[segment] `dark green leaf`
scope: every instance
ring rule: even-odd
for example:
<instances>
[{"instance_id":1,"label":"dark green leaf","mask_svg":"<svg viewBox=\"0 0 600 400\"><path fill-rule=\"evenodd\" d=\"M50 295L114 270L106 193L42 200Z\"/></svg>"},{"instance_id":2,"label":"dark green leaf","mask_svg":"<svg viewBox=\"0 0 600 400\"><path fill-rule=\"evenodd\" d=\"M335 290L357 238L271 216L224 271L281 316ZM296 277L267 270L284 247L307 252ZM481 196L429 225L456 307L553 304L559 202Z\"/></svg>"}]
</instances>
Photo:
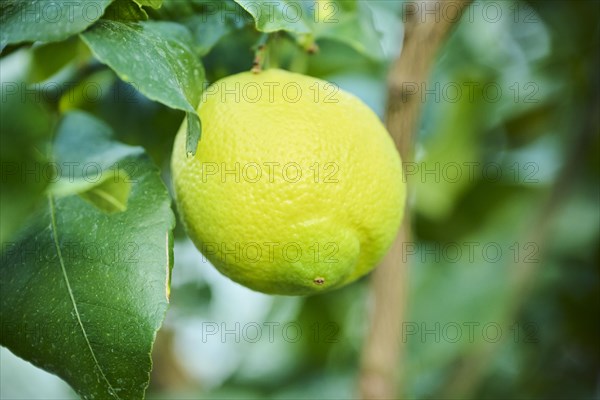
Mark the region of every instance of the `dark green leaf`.
<instances>
[{"instance_id":1,"label":"dark green leaf","mask_svg":"<svg viewBox=\"0 0 600 400\"><path fill-rule=\"evenodd\" d=\"M193 34L195 41L195 46L197 51L200 56L207 54L222 37L246 25L247 20L239 17L239 13L228 11L224 8L219 8L214 13L210 13L199 15L193 15L183 21Z\"/></svg>"},{"instance_id":2,"label":"dark green leaf","mask_svg":"<svg viewBox=\"0 0 600 400\"><path fill-rule=\"evenodd\" d=\"M0 205L1 212L0 225L0 242L4 243L9 239L23 221L32 211L35 205L40 199L52 176L46 167L48 162L47 153L47 142L50 138L55 118L43 103L40 95L20 79L14 79L4 74L4 68L11 69L5 58L0 67L3 71L0 94L2 101L0 112Z\"/></svg>"},{"instance_id":3,"label":"dark green leaf","mask_svg":"<svg viewBox=\"0 0 600 400\"><path fill-rule=\"evenodd\" d=\"M38 41L50 42L63 40L86 29L102 16L106 8L112 0L75 1L65 0L47 1L43 0L5 0L0 3L0 24L2 28L0 32L0 53L7 44Z\"/></svg>"},{"instance_id":4,"label":"dark green leaf","mask_svg":"<svg viewBox=\"0 0 600 400\"><path fill-rule=\"evenodd\" d=\"M147 20L148 16L144 9L138 3L133 0L114 0L114 2L107 8L103 18L112 20L121 21L132 21Z\"/></svg>"},{"instance_id":5,"label":"dark green leaf","mask_svg":"<svg viewBox=\"0 0 600 400\"><path fill-rule=\"evenodd\" d=\"M254 18L233 0L195 0L186 2L178 1L165 2L160 10L149 10L152 19L178 22L186 26L192 33L195 43L195 49L198 55L205 56L223 36L254 23Z\"/></svg>"},{"instance_id":6,"label":"dark green leaf","mask_svg":"<svg viewBox=\"0 0 600 400\"><path fill-rule=\"evenodd\" d=\"M101 123L84 113L68 113L62 123L56 140L59 147L78 146L80 159L57 159L58 166L92 159L98 145L121 155L118 168L127 172L131 185L126 211L107 214L76 195L59 198L49 195L45 206L29 220L15 241L3 247L0 281L3 296L0 302L0 316L3 326L0 342L17 355L46 370L58 375L66 381L84 398L142 399L149 380L152 346L168 305L170 269L172 265L172 230L174 219L170 206L170 198L157 170L140 148L117 145L110 150L109 130Z\"/></svg>"},{"instance_id":7,"label":"dark green leaf","mask_svg":"<svg viewBox=\"0 0 600 400\"><path fill-rule=\"evenodd\" d=\"M204 74L203 65L193 52L193 40L189 31L181 25L168 22L147 21L138 23L101 20L81 36L99 60L110 66L122 80L129 82L148 98L162 103L172 108L179 109L195 115L198 118L196 109L199 103L203 86ZM200 123L190 124L192 129L200 129ZM200 135L200 131L192 133L194 137Z\"/></svg>"},{"instance_id":8,"label":"dark green leaf","mask_svg":"<svg viewBox=\"0 0 600 400\"><path fill-rule=\"evenodd\" d=\"M45 44L34 46L31 50L31 59L27 79L31 83L40 82L49 78L59 71L75 58L78 54L80 42L77 37L73 37L64 41Z\"/></svg>"},{"instance_id":9,"label":"dark green leaf","mask_svg":"<svg viewBox=\"0 0 600 400\"><path fill-rule=\"evenodd\" d=\"M92 112L91 105L98 105L99 101L105 96L110 96L107 94L111 85L113 85L117 79L113 71L109 69L104 69L90 74L78 82L62 95L59 101L59 111L64 112L74 109ZM121 105L124 101L122 98L115 94L109 97L112 102ZM126 98L125 101L130 100L130 98Z\"/></svg>"}]
</instances>

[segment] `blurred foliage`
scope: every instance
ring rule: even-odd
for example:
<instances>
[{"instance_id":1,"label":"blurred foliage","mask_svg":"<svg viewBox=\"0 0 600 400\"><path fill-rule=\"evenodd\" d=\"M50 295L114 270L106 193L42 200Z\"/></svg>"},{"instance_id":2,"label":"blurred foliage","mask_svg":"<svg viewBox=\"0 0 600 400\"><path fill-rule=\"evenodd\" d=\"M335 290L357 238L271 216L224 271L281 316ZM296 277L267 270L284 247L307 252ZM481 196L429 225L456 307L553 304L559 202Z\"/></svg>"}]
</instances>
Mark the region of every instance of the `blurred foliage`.
<instances>
[{"instance_id":1,"label":"blurred foliage","mask_svg":"<svg viewBox=\"0 0 600 400\"><path fill-rule=\"evenodd\" d=\"M556 398L585 399L597 397L600 368L600 250L599 167L600 160L599 91L600 5L594 1L475 1L463 17L439 55L425 93L414 164L409 165L415 241L405 250L411 264L409 311L402 339L406 347L402 383L409 398ZM160 335L170 336L169 345L156 347L154 375L171 376L167 371L179 371L176 378L152 379L149 398L347 398L356 397L361 347L367 330L371 304L367 278L335 292L311 298L289 298L260 295L232 283L215 272L190 243L178 222L175 232L175 266L173 270L171 307ZM38 163L46 159L48 143L61 112L82 109L108 124L121 142L145 147L169 182L169 160L173 138L198 93L186 93L188 86L173 95L180 102L165 100L166 92L130 83L127 60L114 72L94 58L82 42L87 42L104 63L115 67L109 58L133 51L124 40L122 53L103 55L91 38L98 26L75 38L27 47L11 42L2 54L2 162ZM365 100L381 117L384 113L386 71L402 45L403 1L336 2L343 23L308 31L295 25L268 37L268 64L330 80ZM201 60L207 82L253 67L254 47L262 34L255 29L278 29L254 22L241 1L166 1L137 1L153 24L179 24L190 64ZM15 231L44 191L48 182L31 182L25 187L3 170L1 199L3 240ZM44 101L5 100L4 93L13 89L7 82L25 84ZM535 271L527 292L514 292L513 273L520 270ZM549 233L538 242L535 233L544 223ZM315 42L320 50L314 55L305 51ZM161 71L132 68L137 73L156 74ZM111 22L145 27L147 22ZM17 393L5 383L1 393ZM462 174L455 178L455 163ZM257 328L262 336L253 341Z\"/></svg>"}]
</instances>

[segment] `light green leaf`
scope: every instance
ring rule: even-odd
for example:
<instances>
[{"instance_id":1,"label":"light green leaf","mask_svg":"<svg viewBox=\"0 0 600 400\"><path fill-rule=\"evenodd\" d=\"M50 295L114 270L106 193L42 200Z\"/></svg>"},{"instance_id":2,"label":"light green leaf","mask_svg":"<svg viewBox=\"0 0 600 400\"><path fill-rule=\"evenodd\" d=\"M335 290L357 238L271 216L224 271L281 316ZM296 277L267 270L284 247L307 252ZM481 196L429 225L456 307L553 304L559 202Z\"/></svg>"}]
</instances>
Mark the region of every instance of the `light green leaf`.
<instances>
[{"instance_id":1,"label":"light green leaf","mask_svg":"<svg viewBox=\"0 0 600 400\"><path fill-rule=\"evenodd\" d=\"M0 342L14 353L36 365L63 378L85 399L142 399L149 380L152 346L168 305L170 269L172 265L172 232L174 217L170 207L170 198L157 170L141 149L115 144L115 148L123 157L120 162L132 182L126 211L107 214L76 195L59 198L49 195L45 204L25 225L15 241L4 245L0 270L0 286L3 294L0 303L0 316L3 326ZM89 159L99 143L108 151L110 143L105 126L101 131L81 130L76 127L101 126L99 122L84 113L68 113L57 134L57 144L79 146L81 161ZM57 159L58 163L77 161Z\"/></svg>"},{"instance_id":2,"label":"light green leaf","mask_svg":"<svg viewBox=\"0 0 600 400\"><path fill-rule=\"evenodd\" d=\"M54 196L62 197L85 192L104 184L105 189L109 187L115 188L115 186L106 186L111 182L115 184L122 181L121 170L122 160L140 153L142 149L115 142L110 140L112 133L109 127L94 118L82 118L82 113L72 113L73 117L63 119L59 127L59 132L79 132L77 136L68 137L68 141L59 136L54 145L55 165L56 175L49 189ZM126 188L118 191L128 191ZM83 153L82 149L89 149Z\"/></svg>"},{"instance_id":3,"label":"light green leaf","mask_svg":"<svg viewBox=\"0 0 600 400\"><path fill-rule=\"evenodd\" d=\"M358 2L357 9L351 10L345 10L336 2L331 1L320 7L321 17L317 19L318 21L314 26L314 35L317 40L323 38L335 40L344 43L348 45L358 52L372 59L379 60L383 59L383 51L380 42L379 34L376 30L372 12L367 5L362 2ZM330 8L326 8L328 4Z\"/></svg>"},{"instance_id":4,"label":"light green leaf","mask_svg":"<svg viewBox=\"0 0 600 400\"><path fill-rule=\"evenodd\" d=\"M275 1L234 0L241 6L254 18L257 30L264 32L286 31L295 36L299 44L308 49L314 46L314 41L323 38L331 39L345 43L361 54L373 59L380 60L383 56L378 34L374 26L372 13L368 6L362 2L346 1L330 1L310 2L294 0L282 1Z\"/></svg>"},{"instance_id":5,"label":"light green leaf","mask_svg":"<svg viewBox=\"0 0 600 400\"><path fill-rule=\"evenodd\" d=\"M0 3L0 24L2 28L0 32L0 53L7 44L38 41L51 42L63 40L86 29L101 17L112 0L77 1L63 0L46 1L42 0L5 0Z\"/></svg>"},{"instance_id":6,"label":"light green leaf","mask_svg":"<svg viewBox=\"0 0 600 400\"><path fill-rule=\"evenodd\" d=\"M147 6L155 9L159 9L162 5L163 0L134 0L135 2L141 6Z\"/></svg>"},{"instance_id":7,"label":"light green leaf","mask_svg":"<svg viewBox=\"0 0 600 400\"><path fill-rule=\"evenodd\" d=\"M295 0L283 0L275 1L263 0L259 1L249 0L235 0L239 5L252 15L255 20L256 29L262 32L273 32L282 30L297 34L308 34L312 32L312 19L313 13L309 7L314 7L314 3Z\"/></svg>"},{"instance_id":8,"label":"light green leaf","mask_svg":"<svg viewBox=\"0 0 600 400\"><path fill-rule=\"evenodd\" d=\"M127 208L127 202L131 189L131 182L126 171L118 169L114 171L115 178L106 180L89 190L80 194L80 196L101 210L107 213L124 212Z\"/></svg>"},{"instance_id":9,"label":"light green leaf","mask_svg":"<svg viewBox=\"0 0 600 400\"><path fill-rule=\"evenodd\" d=\"M115 71L121 79L132 84L147 97L173 108L187 111L188 119L199 120L188 125L194 129L200 129L199 117L196 110L199 104L204 78L204 70L200 61L193 52L193 40L189 31L181 25L169 22L146 21L137 23L101 20L81 36L97 58ZM192 133L195 138L200 136L200 131ZM195 154L196 147L187 149Z\"/></svg>"}]
</instances>

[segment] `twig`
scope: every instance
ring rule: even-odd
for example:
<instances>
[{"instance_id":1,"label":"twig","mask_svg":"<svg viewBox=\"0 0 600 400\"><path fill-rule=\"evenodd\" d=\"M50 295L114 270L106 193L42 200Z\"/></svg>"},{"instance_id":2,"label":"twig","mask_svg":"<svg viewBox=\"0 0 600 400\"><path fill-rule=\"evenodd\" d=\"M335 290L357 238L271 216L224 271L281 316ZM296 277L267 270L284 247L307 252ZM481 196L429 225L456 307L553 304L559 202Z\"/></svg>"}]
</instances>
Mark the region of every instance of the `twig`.
<instances>
[{"instance_id":1,"label":"twig","mask_svg":"<svg viewBox=\"0 0 600 400\"><path fill-rule=\"evenodd\" d=\"M388 78L388 92L386 116L386 125L401 155L403 162L407 162L413 159L413 140L420 116L421 108L421 84L426 82L437 53L455 22L461 17L452 13L461 13L471 0L448 1L438 0L436 1L415 3L415 7L405 16L404 37L403 49L400 56L393 64ZM402 398L402 366L400 362L402 355L401 331L407 304L408 265L402 254L403 245L410 240L411 220L407 201L404 211L404 219L398 235L392 247L372 277L371 288L374 302L374 306L370 329L363 350L360 380L361 397L365 399L393 399ZM426 2L428 10L435 9L437 14L423 14ZM411 83L411 89L418 87L416 91L409 91L405 83Z\"/></svg>"}]
</instances>

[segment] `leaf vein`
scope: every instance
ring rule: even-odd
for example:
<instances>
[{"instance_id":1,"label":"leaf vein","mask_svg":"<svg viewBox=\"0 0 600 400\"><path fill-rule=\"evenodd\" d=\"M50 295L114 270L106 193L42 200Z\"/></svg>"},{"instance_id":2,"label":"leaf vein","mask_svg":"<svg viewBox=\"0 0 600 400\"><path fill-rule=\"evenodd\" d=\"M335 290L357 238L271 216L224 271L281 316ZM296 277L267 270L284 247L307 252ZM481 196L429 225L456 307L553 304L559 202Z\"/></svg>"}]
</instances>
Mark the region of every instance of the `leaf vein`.
<instances>
[{"instance_id":1,"label":"leaf vein","mask_svg":"<svg viewBox=\"0 0 600 400\"><path fill-rule=\"evenodd\" d=\"M77 320L82 332L88 348L94 361L95 365L98 369L102 377L107 384L112 394L118 399L120 398L106 376L96 357L95 353L92 347L80 315L74 296L66 270L65 264L59 244L56 220L56 213L53 198L50 194L48 197L52 231L54 243L60 263L62 274L66 284L71 302L73 306Z\"/></svg>"}]
</instances>

